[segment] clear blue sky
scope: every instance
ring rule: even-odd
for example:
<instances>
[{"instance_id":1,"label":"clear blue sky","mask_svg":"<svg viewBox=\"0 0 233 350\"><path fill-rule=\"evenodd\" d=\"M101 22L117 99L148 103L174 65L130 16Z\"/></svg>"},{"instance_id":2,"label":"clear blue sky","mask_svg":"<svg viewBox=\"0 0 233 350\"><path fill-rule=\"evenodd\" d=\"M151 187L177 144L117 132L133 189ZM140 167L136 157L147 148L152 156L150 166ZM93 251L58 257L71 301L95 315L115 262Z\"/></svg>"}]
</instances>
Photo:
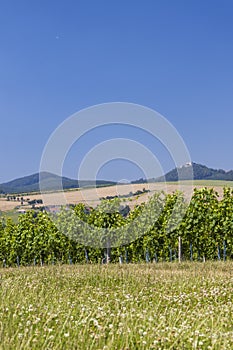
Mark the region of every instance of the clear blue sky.
<instances>
[{"instance_id":1,"label":"clear blue sky","mask_svg":"<svg viewBox=\"0 0 233 350\"><path fill-rule=\"evenodd\" d=\"M139 1L127 0L109 1L67 0L60 1L2 0L0 6L0 107L1 129L0 145L1 159L0 183L38 171L42 150L51 133L66 118L80 109L96 104L113 101L131 102L147 106L156 110L167 118L177 129L186 142L193 161L215 168L233 169L232 152L233 144L233 0L153 0ZM79 160L93 144L93 135L74 147L67 159L64 175L75 177ZM113 166L106 166L100 175L106 178L124 178L123 163L119 161ZM142 132L134 137L149 147L150 140ZM138 169L127 169L130 178L136 178L140 175ZM96 136L96 140L103 141L106 137L106 131ZM120 130L119 135L127 136L127 130ZM117 135L117 130L109 131L109 135ZM76 162L73 168L69 160ZM163 166L169 168L169 161Z\"/></svg>"}]
</instances>

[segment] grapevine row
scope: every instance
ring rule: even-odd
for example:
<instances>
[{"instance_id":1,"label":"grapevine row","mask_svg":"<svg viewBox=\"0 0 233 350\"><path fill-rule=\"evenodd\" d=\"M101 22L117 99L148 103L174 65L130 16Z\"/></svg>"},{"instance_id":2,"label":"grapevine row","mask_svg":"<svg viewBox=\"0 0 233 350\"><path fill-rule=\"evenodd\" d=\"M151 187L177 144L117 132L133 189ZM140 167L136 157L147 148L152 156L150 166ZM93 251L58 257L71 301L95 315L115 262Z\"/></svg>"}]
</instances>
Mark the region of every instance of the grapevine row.
<instances>
[{"instance_id":1,"label":"grapevine row","mask_svg":"<svg viewBox=\"0 0 233 350\"><path fill-rule=\"evenodd\" d=\"M176 191L172 194L156 193L150 200L148 204L141 204L129 212L122 210L119 199L103 200L98 207L87 210L83 204L78 204L71 210L62 209L53 219L47 212L40 212L30 211L19 216L18 223L14 223L10 218L0 221L0 265L7 266L62 263L97 263L109 261L113 262L172 261L178 259L179 237L182 243L182 259L187 260L220 259L224 260L233 258L233 189L225 188L221 201L214 189L204 188L202 189L195 189L191 201L187 204L182 193ZM106 230L106 237L99 236L100 230Z\"/></svg>"}]
</instances>

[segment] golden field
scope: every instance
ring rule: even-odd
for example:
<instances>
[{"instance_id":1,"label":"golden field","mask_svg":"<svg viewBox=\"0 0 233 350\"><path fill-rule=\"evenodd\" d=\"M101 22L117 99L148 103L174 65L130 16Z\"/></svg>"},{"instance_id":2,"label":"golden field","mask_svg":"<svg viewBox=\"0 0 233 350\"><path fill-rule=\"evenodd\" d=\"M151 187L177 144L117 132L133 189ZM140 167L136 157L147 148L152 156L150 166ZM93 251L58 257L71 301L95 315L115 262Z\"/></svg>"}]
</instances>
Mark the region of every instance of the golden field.
<instances>
[{"instance_id":1,"label":"golden field","mask_svg":"<svg viewBox=\"0 0 233 350\"><path fill-rule=\"evenodd\" d=\"M188 181L184 181L179 183L154 183L132 184L120 184L113 186L94 188L85 188L72 190L61 192L47 193L43 194L39 193L35 193L27 194L24 199L30 198L30 200L39 199L43 199L43 205L77 204L82 202L89 206L95 207L100 201L100 198L110 196L122 195L123 196L129 194L130 192L134 193L138 191L142 191L144 189L149 190L150 192L128 198L125 199L125 203L132 207L147 201L149 197L153 195L157 191L164 191L167 193L172 193L178 190L184 192L186 199L190 199L194 188L212 187L219 193L219 197L222 198L223 188L225 186L232 187L232 182L227 182L217 181L213 182L203 181L194 181L194 184ZM21 209L27 209L32 208L26 202L21 206L19 201L7 201L7 198L2 197L0 200L0 211L6 212L16 208Z\"/></svg>"}]
</instances>

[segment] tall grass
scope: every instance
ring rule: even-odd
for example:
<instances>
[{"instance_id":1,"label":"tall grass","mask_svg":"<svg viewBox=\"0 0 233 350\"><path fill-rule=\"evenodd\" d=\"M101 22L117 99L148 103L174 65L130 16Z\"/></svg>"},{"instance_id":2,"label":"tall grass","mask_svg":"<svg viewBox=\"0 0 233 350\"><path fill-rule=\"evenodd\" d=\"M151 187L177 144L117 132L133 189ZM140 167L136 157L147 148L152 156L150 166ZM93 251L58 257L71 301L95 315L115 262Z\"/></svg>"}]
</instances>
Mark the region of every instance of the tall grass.
<instances>
[{"instance_id":1,"label":"tall grass","mask_svg":"<svg viewBox=\"0 0 233 350\"><path fill-rule=\"evenodd\" d=\"M170 263L127 265L82 265L35 267L0 269L0 349L105 349L233 349L233 262L227 262L206 263Z\"/></svg>"}]
</instances>

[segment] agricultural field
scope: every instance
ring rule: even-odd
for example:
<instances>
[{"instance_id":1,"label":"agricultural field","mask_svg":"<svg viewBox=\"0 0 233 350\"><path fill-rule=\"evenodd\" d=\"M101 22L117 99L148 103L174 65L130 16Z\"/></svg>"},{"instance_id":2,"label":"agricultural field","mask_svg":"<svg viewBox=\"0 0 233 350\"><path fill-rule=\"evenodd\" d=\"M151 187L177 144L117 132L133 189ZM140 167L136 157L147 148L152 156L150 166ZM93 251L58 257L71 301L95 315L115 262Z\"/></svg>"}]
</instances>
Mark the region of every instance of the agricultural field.
<instances>
[{"instance_id":1,"label":"agricultural field","mask_svg":"<svg viewBox=\"0 0 233 350\"><path fill-rule=\"evenodd\" d=\"M140 349L233 349L233 262L209 262L203 263L193 262L191 263L166 263L90 265L70 265L0 269L0 348L4 350L21 349L83 349L127 350Z\"/></svg>"},{"instance_id":2,"label":"agricultural field","mask_svg":"<svg viewBox=\"0 0 233 350\"><path fill-rule=\"evenodd\" d=\"M150 197L156 192L163 190L167 193L172 193L179 190L185 193L187 199L190 199L194 187L198 189L205 187L212 188L219 193L219 197L221 198L223 193L223 187L233 187L233 181L214 181L196 180L192 182L188 181L184 181L171 183L170 182L164 183L154 183L132 184L119 185L94 188L87 188L67 190L64 191L64 197L67 204L75 204L84 203L94 207L100 203L100 198L103 197L121 195L126 195L131 192L142 191L144 188L150 192L137 196L133 197L125 201L132 209L135 205L139 205L144 202L147 202ZM43 199L46 205L54 205L59 203L61 197L60 193L47 193L43 195L40 193L30 193L23 197L30 197L30 200L34 200ZM9 201L4 197L0 197L0 211L5 212L21 209L27 210L32 208L25 203L22 207L18 201Z\"/></svg>"},{"instance_id":3,"label":"agricultural field","mask_svg":"<svg viewBox=\"0 0 233 350\"><path fill-rule=\"evenodd\" d=\"M216 189L220 187L233 187L233 181L215 180L192 180L194 181L188 180L180 181L180 183L183 185L193 185L193 186L198 188L203 187L209 187L216 188ZM174 185L178 183L176 182L169 182L169 184L173 184Z\"/></svg>"},{"instance_id":4,"label":"agricultural field","mask_svg":"<svg viewBox=\"0 0 233 350\"><path fill-rule=\"evenodd\" d=\"M47 212L29 210L24 214L19 215L18 221L14 222L14 210L7 211L9 216L0 220L0 350L23 349L78 349L108 350L187 349L233 349L233 189L219 187L218 195L212 187L195 189L188 206L184 196L189 192L175 192L177 185L170 184L170 188L166 195L161 195L157 189L164 190L164 184L157 184L156 189L150 186L146 187L150 192L127 198L125 204L132 203L132 210L125 215L120 212L118 198L100 202L99 198L115 194L103 188L98 194L95 206L87 211L83 199L69 211L64 208L52 217L57 219L58 227L54 224ZM80 240L86 234L85 227L72 220L73 213L85 223L92 226L90 234L91 243L97 240L100 226L109 228L108 238L120 243L110 249L105 246L83 244ZM129 186L123 185L115 192L119 195L134 193L145 188L145 184ZM144 233L145 221L158 211L159 216ZM125 232L135 238L127 244L122 244ZM137 201L146 202L145 198L149 202L144 213L144 205L134 206ZM139 217L139 221L127 231L128 225ZM121 235L115 235L118 227L125 227ZM66 192L70 197L82 191ZM48 194L54 201L58 194ZM191 186L185 183L184 187L190 192ZM182 217L178 226L174 223ZM105 209L112 207L111 212Z\"/></svg>"}]
</instances>

